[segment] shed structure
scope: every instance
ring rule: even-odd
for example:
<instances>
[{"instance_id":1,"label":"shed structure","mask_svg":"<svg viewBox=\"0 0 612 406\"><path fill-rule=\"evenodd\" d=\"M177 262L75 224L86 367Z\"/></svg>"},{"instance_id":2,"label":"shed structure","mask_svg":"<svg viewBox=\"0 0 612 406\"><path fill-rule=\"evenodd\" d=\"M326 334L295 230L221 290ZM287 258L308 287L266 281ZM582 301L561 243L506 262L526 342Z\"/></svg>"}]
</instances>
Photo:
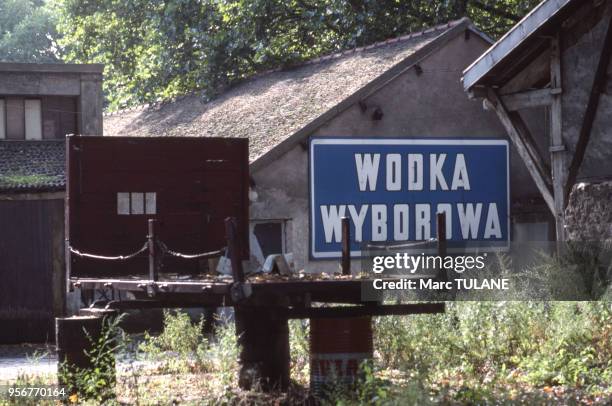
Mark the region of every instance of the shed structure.
<instances>
[{"instance_id":1,"label":"shed structure","mask_svg":"<svg viewBox=\"0 0 612 406\"><path fill-rule=\"evenodd\" d=\"M53 340L53 318L65 313L64 240L65 136L71 133L102 135L102 65L92 65L0 63L0 343L11 343Z\"/></svg>"},{"instance_id":2,"label":"shed structure","mask_svg":"<svg viewBox=\"0 0 612 406\"><path fill-rule=\"evenodd\" d=\"M603 183L594 188L586 184L610 180L612 175L612 89L610 60L612 51L612 0L546 0L540 4L464 71L463 86L471 97L484 99L485 107L495 112L527 168L541 195L555 218L557 240L576 239L612 238L612 214L610 186ZM530 111L544 108L539 121L550 123L544 132L525 119ZM593 197L586 196L591 190Z\"/></svg>"},{"instance_id":3,"label":"shed structure","mask_svg":"<svg viewBox=\"0 0 612 406\"><path fill-rule=\"evenodd\" d=\"M259 74L230 88L213 101L205 103L195 94L164 103L105 115L105 136L163 136L168 135L238 137L249 137L251 190L250 195L250 240L251 256L255 264L271 253L292 253L296 268L321 272L338 272L338 260L314 260L309 254L309 227L308 144L311 137L383 138L388 137L427 138L490 138L507 139L506 133L492 112L483 111L480 104L469 100L460 83L461 72L493 43L466 18L379 43L326 56L291 67ZM517 238L538 234L540 239L548 239L551 217L536 187L515 149L510 150L512 235ZM544 122L526 119L543 132ZM352 261L353 271L360 270L360 261Z\"/></svg>"}]
</instances>

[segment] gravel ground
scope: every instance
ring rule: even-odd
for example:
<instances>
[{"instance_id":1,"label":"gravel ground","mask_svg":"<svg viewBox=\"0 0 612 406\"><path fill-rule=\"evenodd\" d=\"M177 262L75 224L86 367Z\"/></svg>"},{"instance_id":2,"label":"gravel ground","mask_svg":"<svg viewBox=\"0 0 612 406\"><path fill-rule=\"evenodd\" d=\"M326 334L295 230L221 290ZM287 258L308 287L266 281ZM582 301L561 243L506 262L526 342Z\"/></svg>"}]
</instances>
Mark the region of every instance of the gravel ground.
<instances>
[{"instance_id":1,"label":"gravel ground","mask_svg":"<svg viewBox=\"0 0 612 406\"><path fill-rule=\"evenodd\" d=\"M55 353L55 347L42 344L24 344L20 345L4 345L0 346L0 383L5 383L15 381L19 375L44 375L55 374L57 370L57 357Z\"/></svg>"}]
</instances>

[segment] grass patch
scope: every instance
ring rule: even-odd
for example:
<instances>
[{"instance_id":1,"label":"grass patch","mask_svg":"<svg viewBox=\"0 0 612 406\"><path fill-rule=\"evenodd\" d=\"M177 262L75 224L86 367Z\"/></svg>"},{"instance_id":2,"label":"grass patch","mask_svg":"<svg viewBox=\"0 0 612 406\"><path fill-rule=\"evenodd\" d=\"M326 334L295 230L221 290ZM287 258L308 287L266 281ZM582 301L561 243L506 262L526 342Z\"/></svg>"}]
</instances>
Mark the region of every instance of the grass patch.
<instances>
[{"instance_id":1,"label":"grass patch","mask_svg":"<svg viewBox=\"0 0 612 406\"><path fill-rule=\"evenodd\" d=\"M17 186L26 184L26 185L47 183L52 181L55 179L53 176L43 175L36 175L38 174L30 175L25 175L14 174L10 175L0 175L0 183L10 186Z\"/></svg>"}]
</instances>

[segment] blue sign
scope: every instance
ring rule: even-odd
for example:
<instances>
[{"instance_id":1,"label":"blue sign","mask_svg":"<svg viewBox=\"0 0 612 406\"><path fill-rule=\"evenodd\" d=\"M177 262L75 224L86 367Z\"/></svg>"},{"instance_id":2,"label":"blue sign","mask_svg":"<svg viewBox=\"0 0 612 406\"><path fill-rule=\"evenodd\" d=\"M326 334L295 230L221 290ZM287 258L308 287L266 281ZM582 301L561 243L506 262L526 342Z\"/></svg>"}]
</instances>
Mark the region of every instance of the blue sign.
<instances>
[{"instance_id":1,"label":"blue sign","mask_svg":"<svg viewBox=\"0 0 612 406\"><path fill-rule=\"evenodd\" d=\"M477 242L478 246L498 250L507 248L509 240L509 149L507 140L493 139L443 139L313 138L310 142L310 196L311 256L316 259L335 258L341 256L341 217L349 217L351 226L351 255L360 256L360 242L392 242L429 240L436 237L436 213L446 212L446 234L449 241Z\"/></svg>"}]
</instances>

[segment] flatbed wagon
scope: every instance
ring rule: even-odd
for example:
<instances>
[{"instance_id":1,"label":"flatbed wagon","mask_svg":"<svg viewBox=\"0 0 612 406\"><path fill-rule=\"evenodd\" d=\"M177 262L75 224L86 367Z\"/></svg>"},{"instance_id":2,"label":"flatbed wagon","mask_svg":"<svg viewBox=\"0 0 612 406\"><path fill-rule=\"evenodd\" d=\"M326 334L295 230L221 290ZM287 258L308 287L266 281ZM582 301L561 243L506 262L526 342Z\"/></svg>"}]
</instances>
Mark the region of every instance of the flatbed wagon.
<instances>
[{"instance_id":1,"label":"flatbed wagon","mask_svg":"<svg viewBox=\"0 0 612 406\"><path fill-rule=\"evenodd\" d=\"M339 319L400 314L437 313L444 311L444 303L385 304L363 300L362 287L372 279L350 275L350 264L348 219L343 220L343 254L340 275L282 275L259 277L244 273L242 262L249 259L248 216L248 144L242 139L186 138L69 137L67 147L66 241L67 289L72 290L121 292L118 299L98 300L80 313L94 315L120 312L129 309L233 306L237 333L241 350L241 386L250 387L256 378L268 388L287 388L289 381L289 344L287 323L290 318ZM211 265L210 259L224 257L231 262L231 275L219 275Z\"/></svg>"}]
</instances>

